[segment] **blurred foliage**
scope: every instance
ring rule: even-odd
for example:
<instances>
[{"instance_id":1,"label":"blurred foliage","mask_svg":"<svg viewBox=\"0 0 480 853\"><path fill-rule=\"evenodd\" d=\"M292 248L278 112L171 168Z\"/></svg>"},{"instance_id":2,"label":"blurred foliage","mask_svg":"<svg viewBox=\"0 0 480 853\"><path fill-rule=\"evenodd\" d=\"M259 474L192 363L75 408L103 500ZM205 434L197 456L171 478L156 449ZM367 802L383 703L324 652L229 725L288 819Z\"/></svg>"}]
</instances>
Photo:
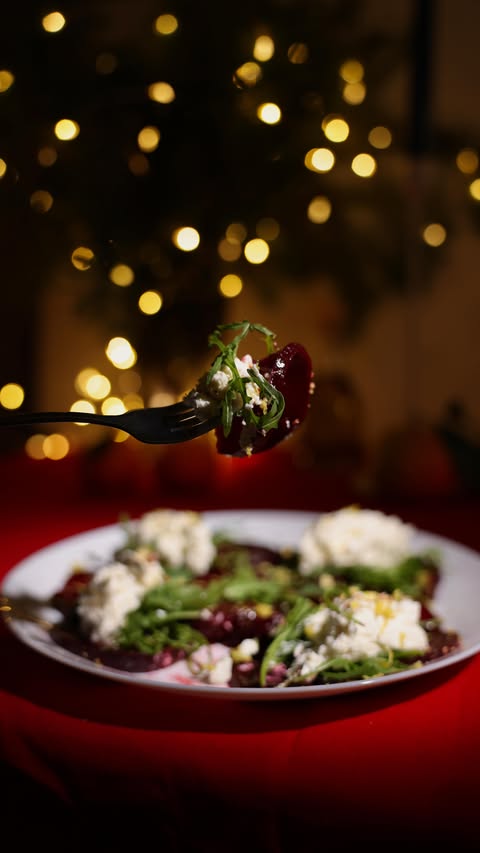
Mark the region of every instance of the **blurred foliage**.
<instances>
[{"instance_id":1,"label":"blurred foliage","mask_svg":"<svg viewBox=\"0 0 480 853\"><path fill-rule=\"evenodd\" d=\"M407 31L390 36L364 25L368 4L355 0L245 0L240 4L172 0L164 10L153 0L66 0L60 5L68 23L60 33L46 33L41 25L44 3L9 4L2 10L1 63L15 74L15 83L1 98L2 131L0 155L9 166L1 183L0 214L9 224L0 237L10 280L27 301L51 280L52 272L64 266L89 285L78 308L111 332L129 337L145 365L168 363L178 352L188 358L204 351L208 334L222 319L225 299L218 293L219 278L233 271L267 300L275 299L283 287L302 288L303 283L326 280L334 287L345 309L344 334L357 334L372 308L387 294L408 289L412 199L408 164L415 116L413 90L421 45L415 39L415 2ZM429 147L438 171L421 202L427 215L449 227L452 219L451 204L440 170L456 171L454 157L462 141L454 132L430 129ZM280 230L265 264L250 265L243 255L234 263L220 259L218 245L230 223L242 222L248 239L255 237L259 220L266 217L277 220ZM343 98L339 66L352 57L363 63L367 95L363 103L349 106ZM260 63L261 77L255 86L243 85L235 71L251 58L256 36L270 34L276 49L271 59ZM146 174L133 174L128 162L139 153L137 137L143 126L157 126L162 137L156 150L142 156ZM303 163L307 150L325 145L335 151L337 165L325 175L308 170ZM347 141L329 144L322 131L323 118L340 113L351 126ZM198 250L184 253L173 246L171 234L179 225L192 225L202 237ZM323 225L311 223L305 215L311 198L324 194L332 202L332 215ZM151 287L163 293L163 309L153 317L146 317L136 308L140 292ZM379 168L371 180L357 177L349 165L360 150L374 154ZM133 286L120 288L113 286L107 273L115 263L126 263L136 272ZM386 125L393 133L393 145L384 151L369 147L368 132L376 125ZM71 142L59 142L53 133L56 121L71 117L80 125L80 135ZM90 269L81 272L70 267L71 254L78 245L91 247L96 259ZM165 80L175 88L176 99L165 105L148 98L148 85ZM255 109L263 102L278 102L284 118L272 127L258 120ZM389 110L388 87L401 74L407 81L406 105ZM154 32L153 23L162 10L178 17L177 32L163 37ZM444 248L431 250L415 235L427 273L441 259ZM32 193L40 189L52 193L53 207L43 214L30 203ZM38 164L37 153L47 145L58 151L55 163L47 168ZM295 47L307 60L294 63ZM35 275L20 274L34 264Z\"/></svg>"}]
</instances>

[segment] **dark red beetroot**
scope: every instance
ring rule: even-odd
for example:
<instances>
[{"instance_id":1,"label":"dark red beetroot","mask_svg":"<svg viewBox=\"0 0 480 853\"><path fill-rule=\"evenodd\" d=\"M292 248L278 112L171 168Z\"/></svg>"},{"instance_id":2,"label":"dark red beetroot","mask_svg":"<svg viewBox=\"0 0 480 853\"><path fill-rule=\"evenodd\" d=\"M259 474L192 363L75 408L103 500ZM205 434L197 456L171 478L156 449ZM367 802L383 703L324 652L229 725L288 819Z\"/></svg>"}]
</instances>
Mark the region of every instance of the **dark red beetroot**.
<instances>
[{"instance_id":1,"label":"dark red beetroot","mask_svg":"<svg viewBox=\"0 0 480 853\"><path fill-rule=\"evenodd\" d=\"M252 441L252 453L263 452L278 444L293 432L304 420L308 411L313 385L312 359L300 343L289 343L284 348L265 357L258 362L259 371L275 388L283 394L285 401L285 409L277 427L271 429L265 433L258 430ZM244 424L241 416L234 416L230 434L226 438L221 425L216 429L217 453L234 456L244 456L248 453L240 446L240 437Z\"/></svg>"}]
</instances>

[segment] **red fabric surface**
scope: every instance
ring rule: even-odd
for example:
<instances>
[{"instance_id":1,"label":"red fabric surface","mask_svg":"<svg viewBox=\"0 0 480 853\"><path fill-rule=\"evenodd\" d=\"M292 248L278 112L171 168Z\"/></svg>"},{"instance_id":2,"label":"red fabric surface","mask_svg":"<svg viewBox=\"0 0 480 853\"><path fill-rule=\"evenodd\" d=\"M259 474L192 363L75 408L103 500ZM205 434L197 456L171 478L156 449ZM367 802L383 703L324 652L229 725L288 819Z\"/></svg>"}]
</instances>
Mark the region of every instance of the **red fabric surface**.
<instances>
[{"instance_id":1,"label":"red fabric surface","mask_svg":"<svg viewBox=\"0 0 480 853\"><path fill-rule=\"evenodd\" d=\"M477 837L478 796L480 788L480 658L403 683L356 694L303 701L238 702L184 696L139 686L131 687L64 667L24 646L2 625L0 636L0 759L50 791L67 806L154 810L173 846L180 831L198 839L193 849L215 849L205 821L213 822L215 841L231 850L245 846L245 823L255 828L258 850L298 849L302 839L308 849L311 829L365 839L372 833L378 838L456 839L457 846ZM64 500L59 492L60 474L47 498L39 502L36 486L30 490L23 471L24 499L13 499L13 478L2 507L0 577L27 554L64 536L115 521L120 510L138 511L162 504L214 507L234 504L218 490L203 495L129 494L88 495L70 487ZM395 507L403 518L480 550L480 505L476 501ZM298 500L285 504L285 495L264 494L262 503L246 502L253 483L236 490L237 506L280 505L325 510L341 505L340 495L304 488L304 480L296 492Z\"/></svg>"}]
</instances>

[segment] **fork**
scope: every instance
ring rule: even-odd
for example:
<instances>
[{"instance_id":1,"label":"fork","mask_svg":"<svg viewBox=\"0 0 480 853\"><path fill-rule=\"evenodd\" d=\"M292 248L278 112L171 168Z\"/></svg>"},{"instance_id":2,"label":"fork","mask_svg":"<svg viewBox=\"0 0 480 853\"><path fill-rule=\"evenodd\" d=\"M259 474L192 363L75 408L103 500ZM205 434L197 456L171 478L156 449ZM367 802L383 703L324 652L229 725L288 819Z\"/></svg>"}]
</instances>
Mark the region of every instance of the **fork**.
<instances>
[{"instance_id":1,"label":"fork","mask_svg":"<svg viewBox=\"0 0 480 853\"><path fill-rule=\"evenodd\" d=\"M73 422L79 424L90 423L122 430L141 442L153 444L169 444L189 441L206 433L213 429L220 423L221 416L210 409L198 409L193 403L183 400L172 405L132 410L121 414L109 415L87 412L74 411L64 412L21 412L0 416L0 426L14 426L40 424Z\"/></svg>"}]
</instances>

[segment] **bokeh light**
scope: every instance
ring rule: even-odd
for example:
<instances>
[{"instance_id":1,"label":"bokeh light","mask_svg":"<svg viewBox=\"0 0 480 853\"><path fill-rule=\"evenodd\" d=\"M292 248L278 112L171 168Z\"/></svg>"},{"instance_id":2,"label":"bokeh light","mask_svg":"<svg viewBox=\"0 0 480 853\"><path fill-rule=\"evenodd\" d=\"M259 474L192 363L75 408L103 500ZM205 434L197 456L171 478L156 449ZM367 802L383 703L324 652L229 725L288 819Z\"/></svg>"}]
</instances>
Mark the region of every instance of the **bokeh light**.
<instances>
[{"instance_id":1,"label":"bokeh light","mask_svg":"<svg viewBox=\"0 0 480 853\"><path fill-rule=\"evenodd\" d=\"M332 207L331 203L327 197L323 196L315 196L310 202L308 206L307 213L308 218L312 223L319 224L326 222L330 218Z\"/></svg>"},{"instance_id":2,"label":"bokeh light","mask_svg":"<svg viewBox=\"0 0 480 853\"><path fill-rule=\"evenodd\" d=\"M172 235L172 241L177 248L183 251L187 252L195 250L199 246L200 240L199 232L194 228L189 226L185 226L175 230Z\"/></svg>"},{"instance_id":3,"label":"bokeh light","mask_svg":"<svg viewBox=\"0 0 480 853\"><path fill-rule=\"evenodd\" d=\"M154 101L163 104L169 104L175 100L175 90L169 83L160 81L150 84L147 90L149 98Z\"/></svg>"},{"instance_id":4,"label":"bokeh light","mask_svg":"<svg viewBox=\"0 0 480 853\"><path fill-rule=\"evenodd\" d=\"M66 436L58 433L53 433L44 438L42 448L43 446L43 452L45 457L51 460L57 461L66 457L70 448L70 444Z\"/></svg>"},{"instance_id":5,"label":"bokeh light","mask_svg":"<svg viewBox=\"0 0 480 853\"><path fill-rule=\"evenodd\" d=\"M109 271L109 279L116 285L120 287L126 287L131 285L136 277L131 267L127 264L119 263L112 267Z\"/></svg>"},{"instance_id":6,"label":"bokeh light","mask_svg":"<svg viewBox=\"0 0 480 853\"><path fill-rule=\"evenodd\" d=\"M219 291L224 297L233 298L239 295L243 288L243 284L242 280L238 275L232 274L228 274L223 276L219 283Z\"/></svg>"},{"instance_id":7,"label":"bokeh light","mask_svg":"<svg viewBox=\"0 0 480 853\"><path fill-rule=\"evenodd\" d=\"M161 294L155 290L147 290L141 294L138 300L138 305L141 312L147 315L154 315L158 313L162 307L163 301Z\"/></svg>"},{"instance_id":8,"label":"bokeh light","mask_svg":"<svg viewBox=\"0 0 480 853\"><path fill-rule=\"evenodd\" d=\"M257 111L257 117L263 122L270 125L276 124L281 121L282 115L281 110L277 104L269 102L267 102L258 106Z\"/></svg>"},{"instance_id":9,"label":"bokeh light","mask_svg":"<svg viewBox=\"0 0 480 853\"><path fill-rule=\"evenodd\" d=\"M426 244L432 247L437 247L441 245L445 242L447 234L445 227L438 223L430 223L423 229L422 236Z\"/></svg>"},{"instance_id":10,"label":"bokeh light","mask_svg":"<svg viewBox=\"0 0 480 853\"><path fill-rule=\"evenodd\" d=\"M71 119L65 118L60 120L55 124L54 131L57 138L62 141L69 141L74 139L80 134L80 128L78 123Z\"/></svg>"},{"instance_id":11,"label":"bokeh light","mask_svg":"<svg viewBox=\"0 0 480 853\"><path fill-rule=\"evenodd\" d=\"M353 158L351 166L353 172L358 176L364 178L369 178L376 172L376 161L370 154L360 153Z\"/></svg>"},{"instance_id":12,"label":"bokeh light","mask_svg":"<svg viewBox=\"0 0 480 853\"><path fill-rule=\"evenodd\" d=\"M23 403L25 394L23 387L19 384L11 381L0 388L0 405L7 409L12 410L19 408Z\"/></svg>"},{"instance_id":13,"label":"bokeh light","mask_svg":"<svg viewBox=\"0 0 480 853\"><path fill-rule=\"evenodd\" d=\"M94 252L88 247L83 246L79 246L72 252L71 259L72 264L75 268L81 271L85 271L89 270L94 262L95 258Z\"/></svg>"},{"instance_id":14,"label":"bokeh light","mask_svg":"<svg viewBox=\"0 0 480 853\"><path fill-rule=\"evenodd\" d=\"M54 11L49 13L42 18L42 26L45 31L49 33L56 33L61 31L64 27L66 23L66 19L62 13L58 11Z\"/></svg>"},{"instance_id":15,"label":"bokeh light","mask_svg":"<svg viewBox=\"0 0 480 853\"><path fill-rule=\"evenodd\" d=\"M270 253L270 249L268 244L265 240L258 238L254 238L246 243L244 250L245 257L250 264L260 264L266 261Z\"/></svg>"},{"instance_id":16,"label":"bokeh light","mask_svg":"<svg viewBox=\"0 0 480 853\"><path fill-rule=\"evenodd\" d=\"M177 31L178 27L178 20L173 14L165 13L157 17L154 22L154 32L160 35L170 35Z\"/></svg>"},{"instance_id":17,"label":"bokeh light","mask_svg":"<svg viewBox=\"0 0 480 853\"><path fill-rule=\"evenodd\" d=\"M118 335L109 341L105 350L107 357L116 368L124 370L130 368L136 363L137 357L137 353L127 339Z\"/></svg>"}]
</instances>

